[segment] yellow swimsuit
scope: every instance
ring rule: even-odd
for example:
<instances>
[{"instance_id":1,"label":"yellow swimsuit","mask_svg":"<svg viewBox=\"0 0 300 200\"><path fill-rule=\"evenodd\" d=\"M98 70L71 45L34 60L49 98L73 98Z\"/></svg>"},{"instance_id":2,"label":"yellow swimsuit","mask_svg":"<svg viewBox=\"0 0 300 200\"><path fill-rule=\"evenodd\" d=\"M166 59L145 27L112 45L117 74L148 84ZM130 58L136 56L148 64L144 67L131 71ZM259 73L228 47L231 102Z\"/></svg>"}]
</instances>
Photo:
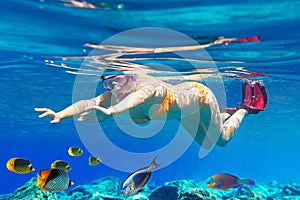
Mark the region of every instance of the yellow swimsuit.
<instances>
[{"instance_id":1,"label":"yellow swimsuit","mask_svg":"<svg viewBox=\"0 0 300 200\"><path fill-rule=\"evenodd\" d=\"M174 102L175 100L174 94L173 93L170 87L168 87L166 93L166 95L159 107L158 109L158 113L163 112L161 111L167 112L171 109L170 108ZM186 83L190 84L199 91L200 99L200 103L201 107L205 104L206 100L206 96L205 87L201 84L197 82L188 82Z\"/></svg>"},{"instance_id":2,"label":"yellow swimsuit","mask_svg":"<svg viewBox=\"0 0 300 200\"><path fill-rule=\"evenodd\" d=\"M168 112L169 111L171 106L174 102L175 100L174 95L170 87L168 87L166 93L166 95L164 99L160 105L158 109L158 111L159 113L163 111L166 112Z\"/></svg>"},{"instance_id":3,"label":"yellow swimsuit","mask_svg":"<svg viewBox=\"0 0 300 200\"><path fill-rule=\"evenodd\" d=\"M200 98L201 98L200 102L202 106L205 104L206 100L206 96L205 89L203 85L197 82L187 82L190 84L197 89L198 89L198 90L200 94Z\"/></svg>"}]
</instances>

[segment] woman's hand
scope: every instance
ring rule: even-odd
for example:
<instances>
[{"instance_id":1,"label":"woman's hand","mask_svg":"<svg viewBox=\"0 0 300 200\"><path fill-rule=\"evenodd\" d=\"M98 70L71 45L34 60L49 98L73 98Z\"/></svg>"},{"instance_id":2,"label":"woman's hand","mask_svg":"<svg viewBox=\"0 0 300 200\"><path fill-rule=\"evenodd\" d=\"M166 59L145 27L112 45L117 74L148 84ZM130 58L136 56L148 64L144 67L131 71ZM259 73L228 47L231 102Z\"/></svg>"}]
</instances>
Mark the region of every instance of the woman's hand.
<instances>
[{"instance_id":1,"label":"woman's hand","mask_svg":"<svg viewBox=\"0 0 300 200\"><path fill-rule=\"evenodd\" d=\"M45 112L37 117L42 118L44 117L49 116L53 118L50 122L50 123L55 124L55 123L59 123L61 119L58 113L57 113L50 109L46 108L34 108L35 111L40 112Z\"/></svg>"},{"instance_id":2,"label":"woman's hand","mask_svg":"<svg viewBox=\"0 0 300 200\"><path fill-rule=\"evenodd\" d=\"M99 111L105 115L110 116L108 115L112 115L112 109L110 108L106 108L99 106L93 106L85 108L83 112L77 120L80 121L86 121L87 116L92 114L90 113L93 111Z\"/></svg>"}]
</instances>

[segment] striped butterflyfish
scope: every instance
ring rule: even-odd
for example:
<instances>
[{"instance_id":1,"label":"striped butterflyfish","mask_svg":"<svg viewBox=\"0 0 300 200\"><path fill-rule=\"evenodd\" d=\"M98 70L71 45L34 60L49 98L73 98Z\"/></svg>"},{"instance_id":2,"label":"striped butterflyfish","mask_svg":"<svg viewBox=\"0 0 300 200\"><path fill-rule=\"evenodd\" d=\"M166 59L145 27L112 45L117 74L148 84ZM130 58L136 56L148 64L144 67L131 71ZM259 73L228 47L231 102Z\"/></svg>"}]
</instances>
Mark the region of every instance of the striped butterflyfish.
<instances>
[{"instance_id":1,"label":"striped butterflyfish","mask_svg":"<svg viewBox=\"0 0 300 200\"><path fill-rule=\"evenodd\" d=\"M55 169L48 169L40 170L40 174L37 174L37 179L36 186L43 190L54 191L60 190L64 190L68 188L74 184L70 179L67 172L65 170L61 169L53 168Z\"/></svg>"}]
</instances>

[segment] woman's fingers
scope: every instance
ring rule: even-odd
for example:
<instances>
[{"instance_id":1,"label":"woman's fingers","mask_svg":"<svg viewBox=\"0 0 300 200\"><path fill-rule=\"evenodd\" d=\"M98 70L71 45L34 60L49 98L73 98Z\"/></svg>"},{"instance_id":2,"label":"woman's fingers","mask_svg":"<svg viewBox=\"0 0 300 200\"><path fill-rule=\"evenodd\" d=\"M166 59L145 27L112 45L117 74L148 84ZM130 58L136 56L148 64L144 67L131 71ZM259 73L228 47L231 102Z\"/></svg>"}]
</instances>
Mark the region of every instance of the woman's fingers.
<instances>
[{"instance_id":1,"label":"woman's fingers","mask_svg":"<svg viewBox=\"0 0 300 200\"><path fill-rule=\"evenodd\" d=\"M86 120L86 116L81 116L76 120L79 121L85 121Z\"/></svg>"},{"instance_id":2,"label":"woman's fingers","mask_svg":"<svg viewBox=\"0 0 300 200\"><path fill-rule=\"evenodd\" d=\"M45 108L34 108L35 111L40 112L45 112L51 109Z\"/></svg>"},{"instance_id":3,"label":"woman's fingers","mask_svg":"<svg viewBox=\"0 0 300 200\"><path fill-rule=\"evenodd\" d=\"M85 108L83 112L82 114L81 112L79 119L78 117L77 121L84 121L86 122L97 121L97 115L96 117L94 112L91 111L99 111L106 115L108 115L108 109L104 108L100 106L91 106L86 108Z\"/></svg>"},{"instance_id":4,"label":"woman's fingers","mask_svg":"<svg viewBox=\"0 0 300 200\"><path fill-rule=\"evenodd\" d=\"M50 116L55 117L55 112L50 109L46 108L35 108L35 111L40 112L45 112L37 117L42 118L47 116Z\"/></svg>"},{"instance_id":5,"label":"woman's fingers","mask_svg":"<svg viewBox=\"0 0 300 200\"><path fill-rule=\"evenodd\" d=\"M53 119L49 122L53 124L58 123L60 122L60 118L59 117L53 110L46 108L34 108L35 111L40 112L45 112L37 117L42 118L48 116L49 116L53 118Z\"/></svg>"},{"instance_id":6,"label":"woman's fingers","mask_svg":"<svg viewBox=\"0 0 300 200\"><path fill-rule=\"evenodd\" d=\"M86 117L90 112L83 112L77 120L78 121L85 121Z\"/></svg>"},{"instance_id":7,"label":"woman's fingers","mask_svg":"<svg viewBox=\"0 0 300 200\"><path fill-rule=\"evenodd\" d=\"M50 115L50 113L48 111L38 116L40 118L42 118Z\"/></svg>"},{"instance_id":8,"label":"woman's fingers","mask_svg":"<svg viewBox=\"0 0 300 200\"><path fill-rule=\"evenodd\" d=\"M76 120L79 121L84 121L84 117L80 117Z\"/></svg>"},{"instance_id":9,"label":"woman's fingers","mask_svg":"<svg viewBox=\"0 0 300 200\"><path fill-rule=\"evenodd\" d=\"M100 106L93 106L95 110L99 111L105 114L106 115L110 115L111 114L108 109Z\"/></svg>"},{"instance_id":10,"label":"woman's fingers","mask_svg":"<svg viewBox=\"0 0 300 200\"><path fill-rule=\"evenodd\" d=\"M59 118L55 118L51 121L49 122L52 124L59 123L60 121L60 119Z\"/></svg>"},{"instance_id":11,"label":"woman's fingers","mask_svg":"<svg viewBox=\"0 0 300 200\"><path fill-rule=\"evenodd\" d=\"M85 112L80 115L82 117L83 117L87 116L90 112Z\"/></svg>"}]
</instances>

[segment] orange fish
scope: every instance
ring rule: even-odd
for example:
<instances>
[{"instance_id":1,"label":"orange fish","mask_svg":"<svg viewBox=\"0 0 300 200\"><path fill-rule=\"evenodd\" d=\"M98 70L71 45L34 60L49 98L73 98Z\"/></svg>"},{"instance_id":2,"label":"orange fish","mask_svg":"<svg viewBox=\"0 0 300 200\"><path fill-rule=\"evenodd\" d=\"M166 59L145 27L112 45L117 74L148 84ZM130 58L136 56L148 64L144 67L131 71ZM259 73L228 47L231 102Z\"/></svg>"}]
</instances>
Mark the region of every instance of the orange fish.
<instances>
[{"instance_id":1,"label":"orange fish","mask_svg":"<svg viewBox=\"0 0 300 200\"><path fill-rule=\"evenodd\" d=\"M6 166L9 171L14 172L20 174L26 174L31 172L35 170L32 166L31 162L29 160L22 158L11 158L11 159L7 161Z\"/></svg>"},{"instance_id":2,"label":"orange fish","mask_svg":"<svg viewBox=\"0 0 300 200\"><path fill-rule=\"evenodd\" d=\"M67 172L66 171L62 169L55 168L53 169L48 169L40 170L40 174L37 174L37 179L36 186L43 190L54 191L60 190L64 190L68 188L74 184L70 179Z\"/></svg>"},{"instance_id":3,"label":"orange fish","mask_svg":"<svg viewBox=\"0 0 300 200\"><path fill-rule=\"evenodd\" d=\"M227 189L240 187L242 185L255 185L255 183L253 180L240 178L233 175L224 173L219 173L221 174L216 174L212 176L205 182L209 188L212 188L222 190L227 190Z\"/></svg>"}]
</instances>

